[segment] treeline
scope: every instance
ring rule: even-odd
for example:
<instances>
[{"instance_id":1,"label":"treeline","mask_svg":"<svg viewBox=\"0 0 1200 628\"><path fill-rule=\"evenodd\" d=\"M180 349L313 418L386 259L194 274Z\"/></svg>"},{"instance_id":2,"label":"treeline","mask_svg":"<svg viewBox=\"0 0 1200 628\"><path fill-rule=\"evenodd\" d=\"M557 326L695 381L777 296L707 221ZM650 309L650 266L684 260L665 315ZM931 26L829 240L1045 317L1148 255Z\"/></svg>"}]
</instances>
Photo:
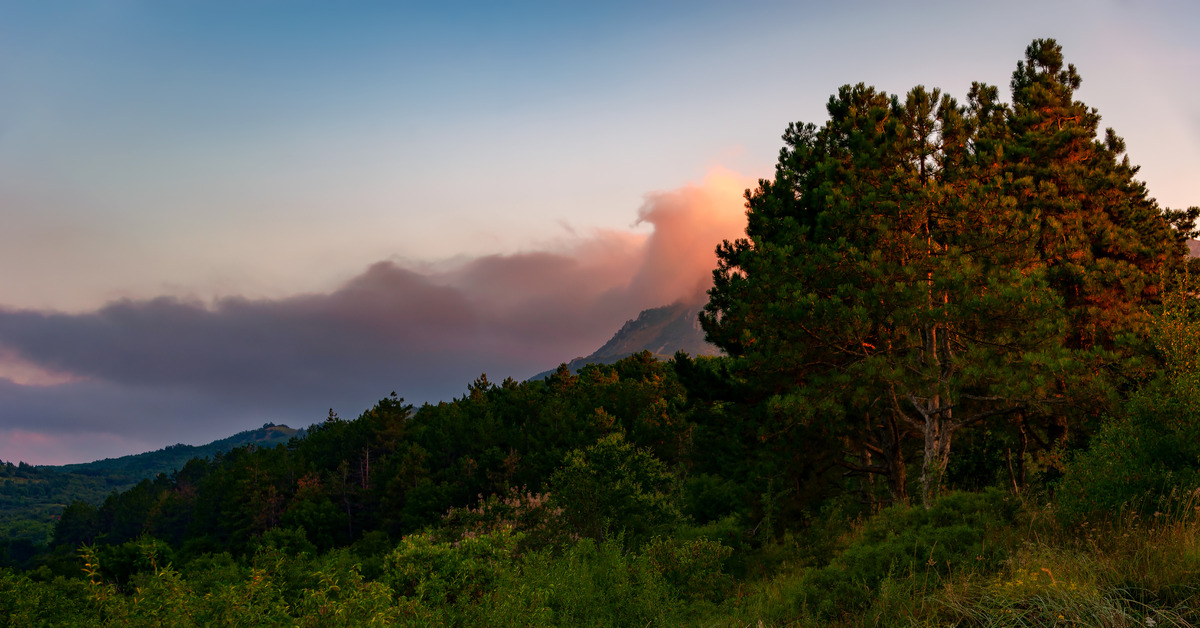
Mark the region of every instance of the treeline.
<instances>
[{"instance_id":1,"label":"treeline","mask_svg":"<svg viewBox=\"0 0 1200 628\"><path fill-rule=\"evenodd\" d=\"M1012 76L1012 103L1000 103L997 88L975 83L965 104L920 86L902 97L849 85L830 98L827 123L790 126L774 177L747 194L747 237L722 244L702 325L727 357L658 361L647 353L530 382L475 380L461 398L415 410L394 394L349 422L333 414L285 446L240 448L112 495L100 506L76 502L64 510L49 548L24 562L25 572L0 571L0 606L13 624L244 625L682 625L1197 625L1200 615L1200 316L1195 297L1200 287L1184 246L1200 210L1163 210L1147 195L1114 132L1098 133L1099 113L1073 98L1081 80L1053 40L1036 40Z\"/></svg>"},{"instance_id":2,"label":"treeline","mask_svg":"<svg viewBox=\"0 0 1200 628\"><path fill-rule=\"evenodd\" d=\"M98 507L76 502L65 510L56 528L53 545L73 552L81 544L118 545L149 534L192 556L220 550L241 554L271 528L303 528L307 539L321 550L350 545L372 531L396 538L439 524L452 507L478 506L487 498L562 493L553 482L585 482L563 473L572 461L590 470L603 462L606 480L586 491L586 500L569 513L575 528L601 533L623 531L644 541L658 515L608 521L604 512L590 512L606 490L616 490L624 474L650 473L638 490L673 495L661 508L705 522L737 513L749 518L758 498L739 489L771 474L781 486L788 465L760 447L756 427L748 417L732 421L736 404L727 401L697 402L688 395L688 386L704 386L711 395L713 382L724 377L720 361L681 356L664 364L645 352L611 365L590 365L576 375L563 368L545 380L494 384L481 376L461 399L422 407L417 413L394 394L350 422L333 414L284 446L239 448L208 461L195 459L170 477L163 475L111 496ZM602 452L610 458L591 460L589 452Z\"/></svg>"},{"instance_id":3,"label":"treeline","mask_svg":"<svg viewBox=\"0 0 1200 628\"><path fill-rule=\"evenodd\" d=\"M177 444L155 451L79 464L34 466L23 462L17 464L0 462L0 566L23 566L37 553L36 546L46 546L51 541L55 525L65 506L74 502L100 504L110 493L127 491L143 480L178 471L192 458L208 458L250 442L263 447L281 443L303 432L283 426L267 424L261 428L247 431L201 446Z\"/></svg>"},{"instance_id":4,"label":"treeline","mask_svg":"<svg viewBox=\"0 0 1200 628\"><path fill-rule=\"evenodd\" d=\"M664 363L644 352L610 365L589 365L576 375L564 367L543 381L491 383L480 377L460 399L414 410L393 394L351 422L332 414L300 438L274 448L242 447L112 495L99 507L78 501L63 511L51 546L26 576L6 575L12 617L71 617L75 623L152 622L173 614L181 626L210 622L271 625L305 619L324 626L322 606L347 612L347 626L365 620L471 625L521 623L540 615L544 624L601 625L698 620L735 596L738 581L750 581L788 559L825 564L840 544L828 525L837 518L872 512L880 505L863 494L863 483L833 462L839 448L818 431L778 435L727 359L678 356ZM1013 522L1017 503L993 493L950 506L971 511L979 527L954 533L970 547L937 549L937 554L980 550L987 532ZM951 477L970 486L989 484L1002 470L984 465ZM936 531L941 523L910 521L913 533ZM234 618L238 603L258 614L254 621ZM805 529L814 533L802 548L796 541ZM921 546L931 550L940 542L934 534ZM985 564L995 567L997 546Z\"/></svg>"},{"instance_id":5,"label":"treeline","mask_svg":"<svg viewBox=\"0 0 1200 628\"><path fill-rule=\"evenodd\" d=\"M52 538L54 523L64 507L73 501L98 502L113 490L127 488L134 483L130 482L109 483L108 478L78 477L21 463L17 464L0 462L0 566L14 566L23 564L36 553L36 546L45 546Z\"/></svg>"},{"instance_id":6,"label":"treeline","mask_svg":"<svg viewBox=\"0 0 1200 628\"><path fill-rule=\"evenodd\" d=\"M838 464L844 442L817 429L773 433L771 417L727 358L657 360L644 353L609 366L591 365L575 376L564 368L543 382L472 383L464 397L416 411L393 395L350 422L332 415L301 438L273 448L244 447L109 497L99 508L76 502L63 514L51 548L33 559L24 573L0 570L0 613L13 625L362 625L373 621L406 625L743 625L758 622L858 625L862 617L959 621L961 625L988 625L984 618L1011 612L1031 625L1052 625L1055 617L1154 619L1161 625L1193 625L1199 557L1186 549L1200 539L1193 493L1200 464L1194 390L1180 361L1132 394L1092 438L1092 447L1071 455L1030 445L1028 484L1013 492L1011 459L980 429L946 477L947 494L929 506L886 505L888 490ZM1200 316L1186 311L1185 338L1200 339ZM1166 328L1180 314L1158 313Z\"/></svg>"},{"instance_id":7,"label":"treeline","mask_svg":"<svg viewBox=\"0 0 1200 628\"><path fill-rule=\"evenodd\" d=\"M40 468L74 474L102 477L132 478L131 484L146 478L152 478L161 473L172 473L194 458L208 458L243 445L269 446L284 443L292 437L303 435L303 431L272 423L266 423L260 428L249 430L199 446L176 444L154 451L114 458L108 458L91 462L60 465Z\"/></svg>"}]
</instances>

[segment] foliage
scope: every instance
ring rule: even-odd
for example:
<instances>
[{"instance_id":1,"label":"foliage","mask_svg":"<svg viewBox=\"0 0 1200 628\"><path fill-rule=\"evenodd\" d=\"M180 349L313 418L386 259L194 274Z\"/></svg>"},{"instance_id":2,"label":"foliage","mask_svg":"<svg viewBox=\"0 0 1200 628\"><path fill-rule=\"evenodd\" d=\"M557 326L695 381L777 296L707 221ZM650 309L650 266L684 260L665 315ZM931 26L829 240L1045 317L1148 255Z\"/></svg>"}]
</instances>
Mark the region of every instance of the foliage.
<instances>
[{"instance_id":1,"label":"foliage","mask_svg":"<svg viewBox=\"0 0 1200 628\"><path fill-rule=\"evenodd\" d=\"M718 246L718 266L702 322L708 338L738 360L774 400L777 433L819 423L843 444L831 461L855 472L884 475L892 502L906 501L909 440L919 440L921 498L927 504L943 487L954 433L997 417L1015 417L1025 430L1031 417L1049 419L1048 441L1062 440L1067 431L1066 399L1101 406L1111 390L1107 368L1120 361L1125 337L1141 328L1138 306L1156 299L1155 278L1161 269L1181 266L1184 253L1179 213L1162 212L1133 176L1137 169L1118 159L1124 144L1111 132L1097 140L1098 114L1072 98L1080 79L1053 40L1035 40L1012 76L1013 107L999 104L995 87L973 84L966 106L920 85L899 98L860 84L841 88L828 102L829 119L824 125L790 124L774 177L747 194L747 237ZM1121 368L1135 373L1136 359Z\"/></svg>"},{"instance_id":2,"label":"foliage","mask_svg":"<svg viewBox=\"0 0 1200 628\"><path fill-rule=\"evenodd\" d=\"M426 606L439 607L469 607L474 605L488 592L498 585L497 580L511 573L518 538L507 529L484 535L465 538L456 543L438 543L428 536L419 534L405 537L395 551L388 556L389 568L383 579L398 595L419 601Z\"/></svg>"},{"instance_id":3,"label":"foliage","mask_svg":"<svg viewBox=\"0 0 1200 628\"><path fill-rule=\"evenodd\" d=\"M659 360L648 353L526 382L474 380L459 399L415 409L394 393L350 421L333 413L288 442L245 445L101 492L101 473L77 482L59 470L0 464L0 625L238 626L1011 625L1195 625L1200 623L1200 524L1196 485L1200 468L1200 334L1192 279L1158 271L1182 266L1181 243L1200 210L1161 211L1136 180L1115 134L1097 138L1098 113L1072 99L1080 80L1052 40L1037 40L1013 73L1011 106L998 103L996 88L975 84L964 106L923 87L897 98L865 86L846 87L830 100L828 124L791 126L775 177L750 194L747 239L723 245L705 326L731 356ZM905 497L920 488L925 508L910 508ZM1037 484L1060 471L1057 485Z\"/></svg>"},{"instance_id":4,"label":"foliage","mask_svg":"<svg viewBox=\"0 0 1200 628\"><path fill-rule=\"evenodd\" d=\"M545 551L529 556L522 572L521 591L529 591L519 598L532 610L536 625L585 626L649 625L667 623L679 603L671 597L666 584L645 556L626 553L619 538L596 542L591 539L582 539L559 557ZM523 621L510 619L506 624L521 625Z\"/></svg>"},{"instance_id":5,"label":"foliage","mask_svg":"<svg viewBox=\"0 0 1200 628\"><path fill-rule=\"evenodd\" d=\"M598 539L609 533L619 533L636 546L658 533L667 532L682 520L673 494L674 477L662 462L647 450L638 449L618 432L604 437L588 448L568 453L561 469L550 478L550 490L555 502L562 506L566 520L581 535Z\"/></svg>"},{"instance_id":6,"label":"foliage","mask_svg":"<svg viewBox=\"0 0 1200 628\"><path fill-rule=\"evenodd\" d=\"M996 490L982 494L952 493L938 500L929 509L893 506L866 523L853 541L827 566L807 572L801 582L802 609L816 617L833 617L862 610L878 595L885 583L891 580L916 580L929 587L936 587L957 572L987 572L995 569L1007 548L1006 529L1013 525L1018 511L1016 501Z\"/></svg>"},{"instance_id":7,"label":"foliage","mask_svg":"<svg viewBox=\"0 0 1200 628\"><path fill-rule=\"evenodd\" d=\"M1200 310L1195 303L1196 281L1190 274L1181 274L1166 281L1164 304L1158 310L1151 337L1165 367L1157 377L1131 396L1121 414L1110 418L1103 424L1086 451L1079 452L1067 467L1064 476L1057 485L1059 515L1064 521L1076 523L1106 513L1127 509L1148 514L1156 509L1162 497L1173 492L1187 492L1200 486L1200 367Z\"/></svg>"},{"instance_id":8,"label":"foliage","mask_svg":"<svg viewBox=\"0 0 1200 628\"><path fill-rule=\"evenodd\" d=\"M194 459L205 459L234 448L252 443L258 446L278 444L302 433L286 426L267 424L260 429L246 431L201 446L173 445L156 451L87 463L52 466L38 466L0 462L0 538L11 544L27 541L36 546L48 545L54 535L59 512L64 508L94 507L115 491L120 492L129 490L141 481L176 472ZM12 558L13 551L7 561L0 550L0 565L23 566L21 560ZM69 545L92 540L74 534Z\"/></svg>"},{"instance_id":9,"label":"foliage","mask_svg":"<svg viewBox=\"0 0 1200 628\"><path fill-rule=\"evenodd\" d=\"M701 538L687 541L671 538L655 537L644 550L656 571L662 575L677 597L691 601L721 602L730 593L734 580L724 572L724 563L730 556L733 550L717 541Z\"/></svg>"},{"instance_id":10,"label":"foliage","mask_svg":"<svg viewBox=\"0 0 1200 628\"><path fill-rule=\"evenodd\" d=\"M1177 496L1160 505L1164 510L1145 520L1132 512L1107 517L1081 527L1059 528L1042 526L1026 542L1015 548L1000 570L990 577L961 581L955 586L930 593L920 611L939 622L971 626L1018 625L1193 626L1200 620L1200 580L1198 574L1200 529L1194 496ZM1043 516L1040 521L1053 522L1055 517Z\"/></svg>"},{"instance_id":11,"label":"foliage","mask_svg":"<svg viewBox=\"0 0 1200 628\"><path fill-rule=\"evenodd\" d=\"M1182 416L1190 418L1194 413L1194 406L1184 406L1177 400L1142 390L1130 401L1125 414L1106 421L1086 451L1080 451L1067 466L1063 477L1055 486L1059 515L1064 521L1076 523L1127 508L1143 512L1153 512L1161 496L1180 489L1188 490L1200 486L1200 461L1194 440L1181 439L1179 434L1167 426L1167 422Z\"/></svg>"},{"instance_id":12,"label":"foliage","mask_svg":"<svg viewBox=\"0 0 1200 628\"><path fill-rule=\"evenodd\" d=\"M572 532L565 518L563 508L555 505L548 494L537 494L513 488L503 495L495 494L480 499L478 505L451 509L443 519L438 531L439 535L454 541L508 529L519 534L519 545L522 550L539 549L564 543L578 536Z\"/></svg>"}]
</instances>

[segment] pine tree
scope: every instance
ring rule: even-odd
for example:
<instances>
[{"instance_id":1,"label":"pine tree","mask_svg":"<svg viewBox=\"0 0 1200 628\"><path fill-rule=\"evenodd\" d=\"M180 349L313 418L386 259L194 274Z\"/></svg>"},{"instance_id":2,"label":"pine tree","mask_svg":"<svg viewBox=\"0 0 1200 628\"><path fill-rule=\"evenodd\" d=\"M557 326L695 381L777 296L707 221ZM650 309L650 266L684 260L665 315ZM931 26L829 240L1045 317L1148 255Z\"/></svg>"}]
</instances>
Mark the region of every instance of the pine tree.
<instances>
[{"instance_id":1,"label":"pine tree","mask_svg":"<svg viewBox=\"0 0 1200 628\"><path fill-rule=\"evenodd\" d=\"M1082 81L1073 65L1065 65L1061 48L1052 38L1031 43L1011 79L1013 105L1006 115L1007 135L1002 163L1011 180L1006 192L1014 198L1023 212L1037 218L1037 262L1046 266L1050 284L1062 295L1071 320L1071 344L1083 348L1097 346L1113 350L1124 334L1138 330L1143 321L1142 304L1156 300L1162 272L1179 268L1187 254L1184 240L1194 233L1190 223L1196 219L1196 210L1163 212L1142 183L1134 179L1139 167L1130 165L1124 141L1110 128L1099 138L1099 111L1073 99Z\"/></svg>"},{"instance_id":2,"label":"pine tree","mask_svg":"<svg viewBox=\"0 0 1200 628\"><path fill-rule=\"evenodd\" d=\"M1041 414L1081 373L1071 367L1079 355L1110 355L1138 325L1140 305L1154 298L1158 270L1182 263L1184 233L1171 227L1195 218L1195 212L1162 212L1133 177L1137 168L1116 159L1125 149L1113 132L1097 141L1098 114L1071 98L1080 81L1073 67L1063 70L1061 52L1053 40L1035 41L1013 75L1013 107L1000 104L996 87L973 84L966 106L919 86L902 100L862 85L843 87L828 103L829 120L822 126L792 124L787 131L774 178L747 194L747 237L720 245L710 301L700 319L710 340L738 360L764 387L783 422L825 423L846 445L837 463L857 471L887 475L892 499L906 499L906 440L922 440L922 498L927 504L939 491L954 433L991 416Z\"/></svg>"},{"instance_id":3,"label":"pine tree","mask_svg":"<svg viewBox=\"0 0 1200 628\"><path fill-rule=\"evenodd\" d=\"M1073 64L1065 64L1061 48L1053 39L1038 39L1027 47L1024 61L1018 63L1011 80L1012 106L1004 112L1001 148L997 162L1007 175L1006 192L1036 224L1036 243L1029 264L1045 268L1049 282L1063 300L1069 323L1067 346L1087 352L1087 370L1092 376L1059 385L1066 402L1060 410L1044 417L1048 443L1066 441L1073 425L1083 418L1102 414L1114 391L1126 381L1149 378L1155 366L1148 356L1146 305L1158 302L1161 277L1178 270L1187 258L1186 239L1196 235L1194 223L1200 210L1162 210L1135 176L1140 168L1131 165L1124 142L1110 127L1100 137L1098 111L1073 98L1082 81Z\"/></svg>"}]
</instances>

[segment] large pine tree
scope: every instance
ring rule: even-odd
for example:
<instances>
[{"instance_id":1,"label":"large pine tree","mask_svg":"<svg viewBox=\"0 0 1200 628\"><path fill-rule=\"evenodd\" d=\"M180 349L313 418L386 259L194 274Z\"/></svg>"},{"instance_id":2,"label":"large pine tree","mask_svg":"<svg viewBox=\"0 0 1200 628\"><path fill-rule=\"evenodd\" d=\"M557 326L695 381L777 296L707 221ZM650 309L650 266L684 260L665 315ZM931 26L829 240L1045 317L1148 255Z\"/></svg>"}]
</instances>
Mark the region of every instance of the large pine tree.
<instances>
[{"instance_id":1,"label":"large pine tree","mask_svg":"<svg viewBox=\"0 0 1200 628\"><path fill-rule=\"evenodd\" d=\"M1064 299L1072 321L1072 343L1082 347L1101 345L1111 348L1141 315L1140 304L1156 299L1161 272L1178 264L1186 255L1185 240L1191 233L1196 210L1163 212L1141 182L1134 179L1138 168L1129 164L1124 142L1109 127L1101 138L1098 134L1100 118L1098 111L1073 98L1082 81L1073 65L1065 65L1061 48L1052 40L1036 40L1027 48L1025 61L1018 64L1011 81L1013 103L1005 118L1002 165L1012 178L1007 190L1024 213L1037 218L1037 260L1048 268L1048 279ZM1186 228L1174 231L1171 223Z\"/></svg>"},{"instance_id":2,"label":"large pine tree","mask_svg":"<svg viewBox=\"0 0 1200 628\"><path fill-rule=\"evenodd\" d=\"M955 431L994 415L1024 412L1061 393L1072 356L1098 345L1110 350L1122 331L1134 329L1139 305L1152 297L1158 270L1183 260L1182 241L1124 161L1116 161L1123 147L1113 134L1096 140L1097 114L1071 98L1079 80L1073 68L1062 70L1061 52L1053 41L1034 41L1013 77L1013 107L998 103L996 88L976 84L965 107L933 90L916 87L902 100L864 86L844 87L828 103L829 120L822 126L792 124L787 131L774 178L747 195L747 237L720 246L710 301L701 319L710 340L735 357L774 394L779 418L826 424L847 446L837 463L856 470L886 475L893 499L906 499L905 440L917 436L922 443L922 496L927 502L938 492Z\"/></svg>"}]
</instances>

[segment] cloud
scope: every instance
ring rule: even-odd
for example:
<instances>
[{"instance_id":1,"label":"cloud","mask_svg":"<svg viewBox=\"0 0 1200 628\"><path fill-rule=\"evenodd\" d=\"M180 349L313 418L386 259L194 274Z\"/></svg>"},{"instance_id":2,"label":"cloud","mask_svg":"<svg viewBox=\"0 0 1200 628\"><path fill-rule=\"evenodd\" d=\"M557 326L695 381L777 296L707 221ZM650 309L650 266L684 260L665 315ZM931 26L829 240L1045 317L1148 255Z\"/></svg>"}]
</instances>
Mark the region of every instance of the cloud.
<instances>
[{"instance_id":1,"label":"cloud","mask_svg":"<svg viewBox=\"0 0 1200 628\"><path fill-rule=\"evenodd\" d=\"M50 435L46 433L12 429L0 429L0 460L8 461L25 460L35 460L42 464L66 464L80 461L70 455L76 452L87 452L96 459L123 456L133 451L147 451L161 448L161 446L129 439L109 433L78 433Z\"/></svg>"},{"instance_id":2,"label":"cloud","mask_svg":"<svg viewBox=\"0 0 1200 628\"><path fill-rule=\"evenodd\" d=\"M19 385L36 387L57 385L76 380L78 378L67 373L54 372L42 367L25 361L14 351L0 347L0 380L5 380Z\"/></svg>"},{"instance_id":3,"label":"cloud","mask_svg":"<svg viewBox=\"0 0 1200 628\"><path fill-rule=\"evenodd\" d=\"M710 280L716 243L739 235L745 222L740 192L751 183L732 173L717 170L699 184L647 195L637 221L653 225L652 233L601 231L546 250L473 258L436 271L420 270L385 261L376 263L332 292L277 299L220 298L208 304L171 297L114 301L95 311L72 314L31 310L0 310L0 427L34 444L36 434L61 443L79 460L100 456L80 434L100 434L110 450L122 441L138 452L148 443L200 442L271 421L302 425L320 420L329 406L351 417L394 389L412 402L439 401L461 394L467 383L485 371L495 382L505 377L523 378L599 347L624 322L642 310L679 301L699 302ZM44 443L27 454L50 458ZM11 444L0 450L0 455L14 456Z\"/></svg>"},{"instance_id":4,"label":"cloud","mask_svg":"<svg viewBox=\"0 0 1200 628\"><path fill-rule=\"evenodd\" d=\"M639 222L653 223L655 230L645 249L645 258L633 280L631 292L644 301L667 298L665 302L701 300L711 283L711 272L716 265L715 246L723 240L742 236L746 222L742 199L743 191L754 183L724 171L711 173L702 186L688 186L673 192L650 194L640 212ZM702 247L697 243L713 243Z\"/></svg>"}]
</instances>

